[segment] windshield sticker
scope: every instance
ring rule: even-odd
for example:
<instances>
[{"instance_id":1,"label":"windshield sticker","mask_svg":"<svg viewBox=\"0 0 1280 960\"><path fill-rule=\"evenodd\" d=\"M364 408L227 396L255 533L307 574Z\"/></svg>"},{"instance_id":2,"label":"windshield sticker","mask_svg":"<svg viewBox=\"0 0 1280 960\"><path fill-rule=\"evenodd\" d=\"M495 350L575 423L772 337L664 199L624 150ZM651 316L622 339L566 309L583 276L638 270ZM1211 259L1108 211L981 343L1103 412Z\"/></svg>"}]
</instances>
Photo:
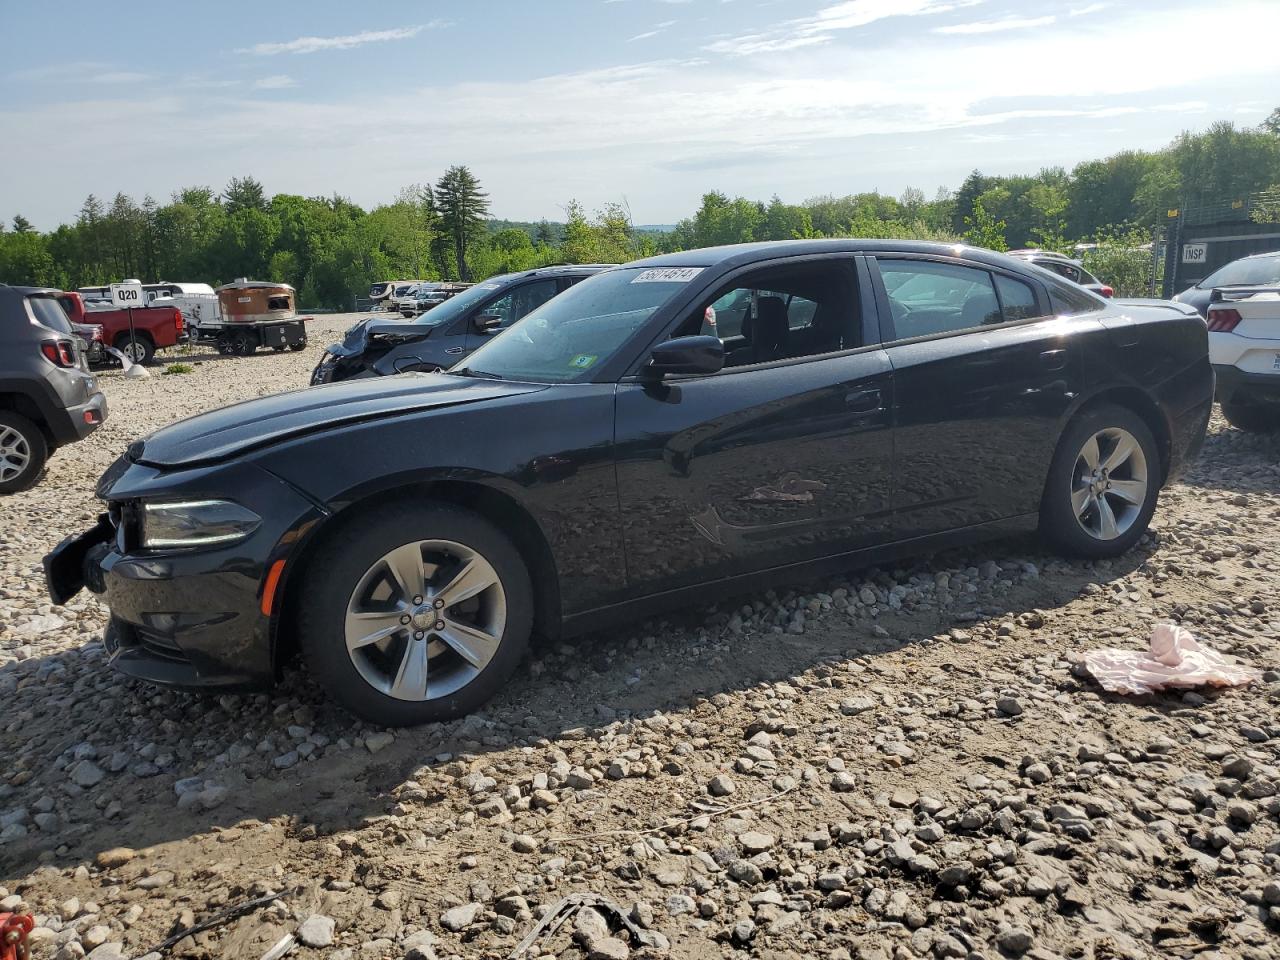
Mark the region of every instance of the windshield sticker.
<instances>
[{"instance_id":1,"label":"windshield sticker","mask_svg":"<svg viewBox=\"0 0 1280 960\"><path fill-rule=\"evenodd\" d=\"M685 267L687 268L657 268L642 270L630 283L658 282L669 283L686 283L693 279L702 272L703 268Z\"/></svg>"},{"instance_id":2,"label":"windshield sticker","mask_svg":"<svg viewBox=\"0 0 1280 960\"><path fill-rule=\"evenodd\" d=\"M569 362L569 366L574 369L586 369L592 366L598 358L598 355L575 355Z\"/></svg>"}]
</instances>

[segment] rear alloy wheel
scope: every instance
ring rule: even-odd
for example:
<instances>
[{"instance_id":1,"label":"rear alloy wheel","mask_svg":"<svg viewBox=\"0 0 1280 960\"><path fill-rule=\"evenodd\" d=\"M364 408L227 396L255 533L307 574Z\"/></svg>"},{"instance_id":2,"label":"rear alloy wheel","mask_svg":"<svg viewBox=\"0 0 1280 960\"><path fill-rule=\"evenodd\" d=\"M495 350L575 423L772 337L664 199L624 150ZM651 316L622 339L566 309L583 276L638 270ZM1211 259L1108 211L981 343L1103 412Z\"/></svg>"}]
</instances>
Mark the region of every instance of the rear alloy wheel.
<instances>
[{"instance_id":1,"label":"rear alloy wheel","mask_svg":"<svg viewBox=\"0 0 1280 960\"><path fill-rule=\"evenodd\" d=\"M1140 417L1127 409L1110 405L1089 410L1074 421L1063 435L1046 485L1041 514L1041 530L1070 554L1096 558L1116 556L1130 549L1147 529L1157 501L1160 484L1160 460L1152 434Z\"/></svg>"},{"instance_id":2,"label":"rear alloy wheel","mask_svg":"<svg viewBox=\"0 0 1280 960\"><path fill-rule=\"evenodd\" d=\"M329 544L309 564L319 574L306 586L302 618L304 654L311 669L334 697L362 718L379 724L398 726L452 718L474 710L494 695L512 673L526 649L532 624L532 594L528 573L517 550L501 533L481 517L456 508L404 505Z\"/></svg>"},{"instance_id":3,"label":"rear alloy wheel","mask_svg":"<svg viewBox=\"0 0 1280 960\"><path fill-rule=\"evenodd\" d=\"M149 338L141 335L132 338L128 335L124 335L116 341L116 348L131 362L137 364L148 364L154 356L155 349Z\"/></svg>"},{"instance_id":4,"label":"rear alloy wheel","mask_svg":"<svg viewBox=\"0 0 1280 960\"><path fill-rule=\"evenodd\" d=\"M48 456L48 446L44 435L38 427L26 417L7 411L0 411L0 493L7 494L28 489L38 481Z\"/></svg>"},{"instance_id":5,"label":"rear alloy wheel","mask_svg":"<svg viewBox=\"0 0 1280 960\"><path fill-rule=\"evenodd\" d=\"M1257 402L1253 403L1234 400L1222 403L1221 408L1224 417L1232 426L1242 431L1256 433L1271 433L1280 431L1280 403Z\"/></svg>"}]
</instances>

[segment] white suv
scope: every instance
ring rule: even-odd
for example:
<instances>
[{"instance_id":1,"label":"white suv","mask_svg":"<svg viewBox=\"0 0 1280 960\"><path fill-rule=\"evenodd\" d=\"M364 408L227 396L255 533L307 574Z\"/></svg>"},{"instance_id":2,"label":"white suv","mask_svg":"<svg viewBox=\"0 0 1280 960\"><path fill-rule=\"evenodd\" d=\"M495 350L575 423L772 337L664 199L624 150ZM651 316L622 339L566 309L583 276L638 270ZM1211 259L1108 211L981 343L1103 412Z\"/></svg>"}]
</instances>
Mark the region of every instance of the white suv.
<instances>
[{"instance_id":1,"label":"white suv","mask_svg":"<svg viewBox=\"0 0 1280 960\"><path fill-rule=\"evenodd\" d=\"M1265 289L1214 291L1215 300L1208 305L1207 318L1210 358L1217 380L1217 397L1227 420L1239 429L1252 432L1272 432L1280 430L1280 286Z\"/></svg>"}]
</instances>

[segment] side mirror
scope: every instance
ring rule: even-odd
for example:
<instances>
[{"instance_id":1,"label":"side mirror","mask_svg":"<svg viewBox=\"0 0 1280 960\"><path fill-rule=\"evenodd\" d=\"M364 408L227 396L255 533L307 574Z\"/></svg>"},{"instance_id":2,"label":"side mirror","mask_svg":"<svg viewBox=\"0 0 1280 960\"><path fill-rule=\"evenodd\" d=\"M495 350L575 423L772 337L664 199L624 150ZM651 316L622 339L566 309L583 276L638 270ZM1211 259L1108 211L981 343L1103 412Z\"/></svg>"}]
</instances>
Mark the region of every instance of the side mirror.
<instances>
[{"instance_id":1,"label":"side mirror","mask_svg":"<svg viewBox=\"0 0 1280 960\"><path fill-rule=\"evenodd\" d=\"M493 314L479 314L472 319L473 326L477 332L484 334L492 334L497 332L501 327L503 320L501 316Z\"/></svg>"},{"instance_id":2,"label":"side mirror","mask_svg":"<svg viewBox=\"0 0 1280 960\"><path fill-rule=\"evenodd\" d=\"M723 368L725 359L723 344L718 337L703 335L676 338L661 343L654 348L645 370L651 375L659 377L671 374L709 374L718 372Z\"/></svg>"}]
</instances>

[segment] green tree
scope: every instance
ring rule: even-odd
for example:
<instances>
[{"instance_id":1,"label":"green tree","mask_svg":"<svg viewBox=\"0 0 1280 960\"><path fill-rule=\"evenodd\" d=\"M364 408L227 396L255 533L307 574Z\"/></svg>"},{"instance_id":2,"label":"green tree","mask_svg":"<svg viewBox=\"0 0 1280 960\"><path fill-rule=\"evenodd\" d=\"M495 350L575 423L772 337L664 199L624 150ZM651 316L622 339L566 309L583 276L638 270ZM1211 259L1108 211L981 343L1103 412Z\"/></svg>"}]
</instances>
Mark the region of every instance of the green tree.
<instances>
[{"instance_id":1,"label":"green tree","mask_svg":"<svg viewBox=\"0 0 1280 960\"><path fill-rule=\"evenodd\" d=\"M984 200L986 193L973 199L971 205L972 215L966 219L966 230L963 235L965 242L974 246L996 251L1004 251L1009 248L1005 237L1006 223L1002 220L997 220L985 209Z\"/></svg>"},{"instance_id":2,"label":"green tree","mask_svg":"<svg viewBox=\"0 0 1280 960\"><path fill-rule=\"evenodd\" d=\"M441 233L451 241L459 277L463 281L469 281L471 275L467 265L466 255L469 245L482 234L489 206L487 194L481 190L479 182L466 166L451 166L440 179L435 186L435 202L440 215Z\"/></svg>"},{"instance_id":3,"label":"green tree","mask_svg":"<svg viewBox=\"0 0 1280 960\"><path fill-rule=\"evenodd\" d=\"M29 233L35 231L32 225L22 214L18 214L13 217L13 231L16 233ZM3 224L0 224L1 229Z\"/></svg>"},{"instance_id":4,"label":"green tree","mask_svg":"<svg viewBox=\"0 0 1280 960\"><path fill-rule=\"evenodd\" d=\"M240 177L232 177L222 195L222 202L228 214L233 214L241 210L257 210L265 213L268 209L268 204L262 184L251 176Z\"/></svg>"},{"instance_id":5,"label":"green tree","mask_svg":"<svg viewBox=\"0 0 1280 960\"><path fill-rule=\"evenodd\" d=\"M1280 136L1280 107L1276 107L1271 113L1266 120L1263 121L1262 128L1273 135Z\"/></svg>"}]
</instances>

